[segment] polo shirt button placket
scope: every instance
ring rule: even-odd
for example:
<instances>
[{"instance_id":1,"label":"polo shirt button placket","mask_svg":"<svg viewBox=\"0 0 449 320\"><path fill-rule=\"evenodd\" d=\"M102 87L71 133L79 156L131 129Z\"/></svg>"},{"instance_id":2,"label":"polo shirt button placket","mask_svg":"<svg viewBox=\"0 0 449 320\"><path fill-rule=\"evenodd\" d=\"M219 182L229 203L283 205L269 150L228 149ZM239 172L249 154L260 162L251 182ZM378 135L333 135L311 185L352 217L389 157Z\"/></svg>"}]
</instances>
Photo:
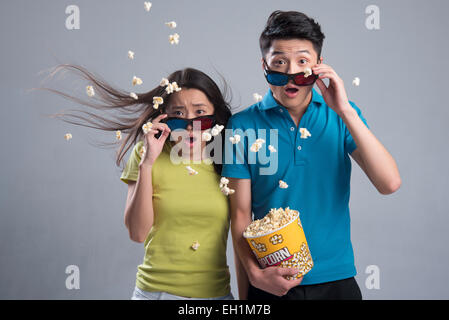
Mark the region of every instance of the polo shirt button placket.
<instances>
[{"instance_id":1,"label":"polo shirt button placket","mask_svg":"<svg viewBox=\"0 0 449 320\"><path fill-rule=\"evenodd\" d=\"M306 153L305 155L303 150L302 152L303 147L302 145L296 144L296 142L300 141L301 142L305 142L300 138L299 134L300 134L298 131L295 141L295 153L294 151L295 157L295 165L298 166L303 166L307 164Z\"/></svg>"}]
</instances>

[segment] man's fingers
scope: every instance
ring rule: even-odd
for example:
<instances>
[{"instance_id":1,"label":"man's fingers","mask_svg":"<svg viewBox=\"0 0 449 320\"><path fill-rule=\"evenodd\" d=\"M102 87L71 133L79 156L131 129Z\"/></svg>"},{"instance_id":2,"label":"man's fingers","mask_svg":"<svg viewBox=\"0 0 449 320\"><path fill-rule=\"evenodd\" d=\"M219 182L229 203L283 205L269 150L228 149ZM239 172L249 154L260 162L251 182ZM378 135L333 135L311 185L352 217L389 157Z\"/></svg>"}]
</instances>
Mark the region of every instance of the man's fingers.
<instances>
[{"instance_id":1,"label":"man's fingers","mask_svg":"<svg viewBox=\"0 0 449 320\"><path fill-rule=\"evenodd\" d=\"M304 277L299 277L301 278L291 280L287 280L289 284L290 288L296 287L297 286L302 282L303 278Z\"/></svg>"},{"instance_id":2,"label":"man's fingers","mask_svg":"<svg viewBox=\"0 0 449 320\"><path fill-rule=\"evenodd\" d=\"M331 79L335 79L336 75L332 72L328 71L329 72L323 72L319 73L319 79L327 78Z\"/></svg>"},{"instance_id":3,"label":"man's fingers","mask_svg":"<svg viewBox=\"0 0 449 320\"><path fill-rule=\"evenodd\" d=\"M291 276L296 274L300 272L299 271L297 268L292 268L278 267L278 274L282 276Z\"/></svg>"},{"instance_id":4,"label":"man's fingers","mask_svg":"<svg viewBox=\"0 0 449 320\"><path fill-rule=\"evenodd\" d=\"M324 92L327 88L322 79L318 79L317 78L316 83L319 88L321 92Z\"/></svg>"},{"instance_id":5,"label":"man's fingers","mask_svg":"<svg viewBox=\"0 0 449 320\"><path fill-rule=\"evenodd\" d=\"M311 69L315 72L331 70L333 70L330 66L323 64L318 64L314 66Z\"/></svg>"}]
</instances>

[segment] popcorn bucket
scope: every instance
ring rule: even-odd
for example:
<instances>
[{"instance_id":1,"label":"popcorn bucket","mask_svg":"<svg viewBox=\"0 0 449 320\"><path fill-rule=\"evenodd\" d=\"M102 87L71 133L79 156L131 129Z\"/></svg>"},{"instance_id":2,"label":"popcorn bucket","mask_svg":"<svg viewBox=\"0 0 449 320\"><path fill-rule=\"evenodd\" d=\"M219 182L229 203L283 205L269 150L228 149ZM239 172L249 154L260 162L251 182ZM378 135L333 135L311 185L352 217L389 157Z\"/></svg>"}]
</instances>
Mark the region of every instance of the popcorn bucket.
<instances>
[{"instance_id":1,"label":"popcorn bucket","mask_svg":"<svg viewBox=\"0 0 449 320\"><path fill-rule=\"evenodd\" d=\"M310 253L306 239L299 217L299 212L295 210L295 218L278 229L268 231L264 234L255 236L249 236L244 234L244 237L247 241L258 261L259 265L263 268L273 266L291 268L297 268L300 272L293 277L288 276L285 278L289 279L300 278L312 269L313 265L313 261Z\"/></svg>"}]
</instances>

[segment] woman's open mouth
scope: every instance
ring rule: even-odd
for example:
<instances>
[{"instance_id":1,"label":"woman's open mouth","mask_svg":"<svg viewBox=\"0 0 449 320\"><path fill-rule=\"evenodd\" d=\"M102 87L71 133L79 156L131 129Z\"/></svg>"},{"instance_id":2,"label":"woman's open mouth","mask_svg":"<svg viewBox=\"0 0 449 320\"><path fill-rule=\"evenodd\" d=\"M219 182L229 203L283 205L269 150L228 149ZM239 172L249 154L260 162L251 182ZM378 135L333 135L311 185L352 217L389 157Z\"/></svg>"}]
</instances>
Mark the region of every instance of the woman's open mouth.
<instances>
[{"instance_id":1,"label":"woman's open mouth","mask_svg":"<svg viewBox=\"0 0 449 320\"><path fill-rule=\"evenodd\" d=\"M185 142L189 147L193 147L194 144L197 139L196 137L190 136L185 140Z\"/></svg>"}]
</instances>

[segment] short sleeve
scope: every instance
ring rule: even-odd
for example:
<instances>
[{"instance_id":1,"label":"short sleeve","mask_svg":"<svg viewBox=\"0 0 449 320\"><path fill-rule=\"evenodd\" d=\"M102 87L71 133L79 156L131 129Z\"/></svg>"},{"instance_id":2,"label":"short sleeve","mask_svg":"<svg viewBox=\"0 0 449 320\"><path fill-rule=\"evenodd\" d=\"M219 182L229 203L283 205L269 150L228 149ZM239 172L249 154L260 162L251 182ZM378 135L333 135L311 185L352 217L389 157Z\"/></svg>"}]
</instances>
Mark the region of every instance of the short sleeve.
<instances>
[{"instance_id":1,"label":"short sleeve","mask_svg":"<svg viewBox=\"0 0 449 320\"><path fill-rule=\"evenodd\" d=\"M222 177L245 179L250 179L251 177L247 159L248 159L247 138L245 133L238 123L234 114L229 120L226 127L225 134L224 149L223 158ZM240 135L241 139L237 144L232 144L229 138L237 134Z\"/></svg>"},{"instance_id":2,"label":"short sleeve","mask_svg":"<svg viewBox=\"0 0 449 320\"><path fill-rule=\"evenodd\" d=\"M351 154L357 147L355 142L352 137L346 125L344 125L345 131L345 139L344 143L345 147L345 151L347 154ZM350 105L356 110L358 115L365 125L366 125L368 129L369 127L366 120L362 114L361 110L356 106L356 104L351 101L349 101Z\"/></svg>"},{"instance_id":3,"label":"short sleeve","mask_svg":"<svg viewBox=\"0 0 449 320\"><path fill-rule=\"evenodd\" d=\"M120 178L120 180L128 184L130 180L131 181L137 181L139 172L139 164L141 160L140 152L141 152L143 145L143 141L139 141L134 147L131 152L128 160Z\"/></svg>"}]
</instances>

